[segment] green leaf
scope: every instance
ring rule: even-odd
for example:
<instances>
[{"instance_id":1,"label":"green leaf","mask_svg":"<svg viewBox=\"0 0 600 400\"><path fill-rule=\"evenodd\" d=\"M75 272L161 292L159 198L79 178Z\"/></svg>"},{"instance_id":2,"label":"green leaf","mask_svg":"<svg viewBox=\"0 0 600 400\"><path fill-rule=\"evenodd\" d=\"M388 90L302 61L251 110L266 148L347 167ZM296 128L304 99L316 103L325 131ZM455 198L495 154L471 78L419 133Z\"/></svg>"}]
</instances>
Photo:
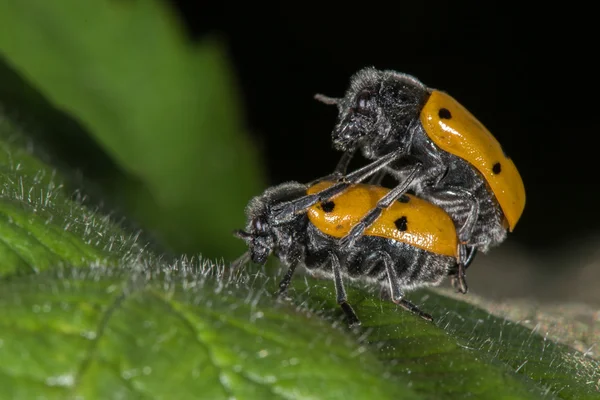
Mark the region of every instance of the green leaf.
<instances>
[{"instance_id":1,"label":"green leaf","mask_svg":"<svg viewBox=\"0 0 600 400\"><path fill-rule=\"evenodd\" d=\"M420 393L425 393L436 398L443 392L450 398L463 398L468 394L480 398L530 398L597 399L600 395L600 363L564 345L557 344L518 324L501 319L467 303L438 294L430 290L422 290L411 293L409 298L435 317L435 324L424 321L389 302L379 300L373 293L352 285L348 291L348 297L362 321L362 327L367 334L366 341L377 350L379 358L390 365L394 373L410 376L413 389ZM311 307L325 307L340 313L334 298L331 284L306 277L303 281L295 280L295 289L303 294L303 301Z\"/></svg>"},{"instance_id":2,"label":"green leaf","mask_svg":"<svg viewBox=\"0 0 600 400\"><path fill-rule=\"evenodd\" d=\"M5 312L0 323L3 343L0 352L0 387L9 398L33 398L42 394L48 398L175 398L179 399L276 398L400 398L420 399L401 378L386 376L384 367L371 352L366 352L351 336L321 320L299 312L286 304L276 304L259 286L241 287L225 283L211 271L212 265L206 265L206 270L188 274L187 280L176 274L135 274L113 269L68 270L11 280L3 283L0 292L0 306Z\"/></svg>"},{"instance_id":3,"label":"green leaf","mask_svg":"<svg viewBox=\"0 0 600 400\"><path fill-rule=\"evenodd\" d=\"M207 256L236 256L243 246L230 235L244 221L244 205L261 187L256 154L245 133L233 75L222 44L212 38L195 45L184 35L180 24L163 1L63 0L59 2L39 0L0 2L0 54L54 105L76 119L127 174L102 181L116 200L124 202L131 215L161 237L167 245L179 252L201 252Z\"/></svg>"},{"instance_id":4,"label":"green leaf","mask_svg":"<svg viewBox=\"0 0 600 400\"><path fill-rule=\"evenodd\" d=\"M524 327L498 319L470 305L425 291L409 296L438 319L434 325L378 299L365 288L349 285L349 298L365 325L356 331L349 331L341 320L332 282L299 276L294 279L291 302L277 302L273 296L281 272L254 272L251 266L236 281L226 277L223 266L196 259L169 263L145 249L119 226L83 205L65 189L67 179L34 155L19 131L4 118L0 119L0 184L2 188L0 229L2 241L0 289L0 384L2 396L15 399L43 398L294 398L461 399L467 397L493 399L598 399L599 363L563 346L556 345Z\"/></svg>"},{"instance_id":5,"label":"green leaf","mask_svg":"<svg viewBox=\"0 0 600 400\"><path fill-rule=\"evenodd\" d=\"M112 265L136 259L143 250L136 244L137 234L125 234L120 228L106 217L71 200L70 195L66 191L63 177L55 170L35 157L22 147L19 131L5 118L0 114L0 158L0 276L42 271L60 265L84 265L97 264Z\"/></svg>"}]
</instances>

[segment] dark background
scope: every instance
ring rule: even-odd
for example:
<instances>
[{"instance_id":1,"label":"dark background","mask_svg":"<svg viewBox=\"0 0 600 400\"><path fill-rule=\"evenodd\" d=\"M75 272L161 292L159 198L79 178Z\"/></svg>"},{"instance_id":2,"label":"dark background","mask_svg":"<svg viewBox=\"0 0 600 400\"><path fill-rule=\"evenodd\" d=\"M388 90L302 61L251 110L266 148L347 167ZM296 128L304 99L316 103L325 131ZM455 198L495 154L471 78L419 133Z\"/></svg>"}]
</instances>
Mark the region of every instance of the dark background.
<instances>
[{"instance_id":1,"label":"dark background","mask_svg":"<svg viewBox=\"0 0 600 400\"><path fill-rule=\"evenodd\" d=\"M371 65L381 69L393 69L412 74L428 85L448 92L480 119L498 139L519 168L527 189L527 203L523 216L510 240L537 250L554 247L596 232L600 215L597 201L598 107L596 94L597 66L596 60L597 41L583 9L536 9L528 13L520 7L499 9L491 3L482 9L442 1L373 3L344 3L340 6L279 4L267 6L222 4L201 7L195 2L173 1L187 24L190 34L200 40L208 35L221 37L228 45L243 93L249 127L266 158L270 183L278 183L287 180L307 181L331 172L340 154L331 149L329 136L335 122L336 108L316 102L312 96L318 92L333 96L343 95L350 76L360 68Z\"/></svg>"}]
</instances>

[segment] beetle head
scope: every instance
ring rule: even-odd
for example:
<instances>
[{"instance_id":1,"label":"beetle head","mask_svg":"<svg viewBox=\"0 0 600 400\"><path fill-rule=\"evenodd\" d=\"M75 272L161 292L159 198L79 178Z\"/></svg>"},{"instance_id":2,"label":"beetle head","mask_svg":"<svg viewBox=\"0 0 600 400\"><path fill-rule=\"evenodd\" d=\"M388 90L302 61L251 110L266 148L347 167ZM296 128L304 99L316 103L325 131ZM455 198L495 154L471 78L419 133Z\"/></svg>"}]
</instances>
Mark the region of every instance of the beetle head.
<instances>
[{"instance_id":1,"label":"beetle head","mask_svg":"<svg viewBox=\"0 0 600 400\"><path fill-rule=\"evenodd\" d=\"M393 71L383 71L372 68L366 68L357 72L351 79L350 86L343 98L333 99L320 95L316 98L329 104L336 104L339 111L336 125L332 133L333 148L340 151L353 151L360 148L368 158L378 157L408 145L411 138L410 128L414 123L419 121L419 113L429 94L428 88L415 78L411 76Z\"/></svg>"}]
</instances>

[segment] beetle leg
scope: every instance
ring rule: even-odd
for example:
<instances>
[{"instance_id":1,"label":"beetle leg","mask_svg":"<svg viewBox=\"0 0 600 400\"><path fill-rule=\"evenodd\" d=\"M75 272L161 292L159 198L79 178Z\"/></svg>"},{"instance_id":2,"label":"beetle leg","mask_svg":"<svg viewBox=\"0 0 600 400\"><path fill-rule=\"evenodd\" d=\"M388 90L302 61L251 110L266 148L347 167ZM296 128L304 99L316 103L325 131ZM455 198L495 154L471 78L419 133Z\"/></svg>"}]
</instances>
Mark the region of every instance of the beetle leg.
<instances>
[{"instance_id":1,"label":"beetle leg","mask_svg":"<svg viewBox=\"0 0 600 400\"><path fill-rule=\"evenodd\" d=\"M354 155L354 151L347 151L349 152L344 152L337 165L333 173L317 179L307 184L308 187L312 186L320 182L327 181L339 181L343 179L346 173L348 166Z\"/></svg>"},{"instance_id":2,"label":"beetle leg","mask_svg":"<svg viewBox=\"0 0 600 400\"><path fill-rule=\"evenodd\" d=\"M452 284L460 293L466 294L468 291L468 286L466 280L466 261L469 256L467 253L467 246L460 243L458 251L459 258L458 269L457 274L453 277Z\"/></svg>"},{"instance_id":3,"label":"beetle leg","mask_svg":"<svg viewBox=\"0 0 600 400\"><path fill-rule=\"evenodd\" d=\"M334 276L335 287L336 291L337 302L340 306L346 315L350 326L357 326L361 324L361 323L356 314L351 306L347 301L347 297L342 278L341 273L341 267L339 259L333 252L330 252L329 255Z\"/></svg>"},{"instance_id":4,"label":"beetle leg","mask_svg":"<svg viewBox=\"0 0 600 400\"><path fill-rule=\"evenodd\" d=\"M287 292L292 278L298 264L297 260L296 262L295 260L289 267L286 273L280 282L278 286L279 286L279 291L278 289L277 295L279 298L283 298L287 299L288 297Z\"/></svg>"},{"instance_id":5,"label":"beetle leg","mask_svg":"<svg viewBox=\"0 0 600 400\"><path fill-rule=\"evenodd\" d=\"M347 170L350 163L354 155L355 151L348 151L344 152L338 163L334 172L334 174L339 174L342 176L346 175Z\"/></svg>"},{"instance_id":6,"label":"beetle leg","mask_svg":"<svg viewBox=\"0 0 600 400\"><path fill-rule=\"evenodd\" d=\"M452 279L452 285L460 292L464 294L468 292L468 286L466 282L466 270L472 262L478 250L466 244L470 239L479 215L479 202L473 194L463 188L451 186L444 189L444 194L460 198L465 202L469 202L470 206L466 219L459 228L457 233L461 243L458 248L458 270Z\"/></svg>"},{"instance_id":7,"label":"beetle leg","mask_svg":"<svg viewBox=\"0 0 600 400\"><path fill-rule=\"evenodd\" d=\"M467 255L465 260L464 265L465 270L469 267L472 262L478 251L476 248L470 246L466 246L467 250L468 251L469 251L468 255Z\"/></svg>"},{"instance_id":8,"label":"beetle leg","mask_svg":"<svg viewBox=\"0 0 600 400\"><path fill-rule=\"evenodd\" d=\"M459 260L465 260L458 263L458 270L456 274L452 276L452 286L461 292L461 293L466 294L468 290L468 286L466 282L466 269L469 267L478 251L476 248L464 245L460 245L459 250Z\"/></svg>"},{"instance_id":9,"label":"beetle leg","mask_svg":"<svg viewBox=\"0 0 600 400\"><path fill-rule=\"evenodd\" d=\"M400 287L398 278L393 260L388 253L380 252L379 255L385 266L388 278L391 297L391 300L396 304L426 320L433 321L433 317L430 315L422 311L414 304L404 299L404 295Z\"/></svg>"},{"instance_id":10,"label":"beetle leg","mask_svg":"<svg viewBox=\"0 0 600 400\"><path fill-rule=\"evenodd\" d=\"M479 215L479 201L473 194L463 188L455 187L449 187L447 193L449 194L453 194L457 197L462 197L463 201L470 203L470 209L466 219L459 228L457 233L461 242L468 243L470 240ZM462 252L461 262L465 265L465 269L469 265L475 255L471 253L467 254L466 250ZM469 257L471 260L468 261Z\"/></svg>"},{"instance_id":11,"label":"beetle leg","mask_svg":"<svg viewBox=\"0 0 600 400\"><path fill-rule=\"evenodd\" d=\"M474 195L467 191L461 188L451 188L462 192L464 197L470 202L471 206L470 211L466 220L460 228L458 234L461 241L468 243L470 239L477 221L479 214L479 201Z\"/></svg>"},{"instance_id":12,"label":"beetle leg","mask_svg":"<svg viewBox=\"0 0 600 400\"><path fill-rule=\"evenodd\" d=\"M272 208L272 216L275 224L288 222L296 215L305 211L312 206L320 202L328 200L341 193L353 184L359 183L386 167L386 166L400 157L404 153L400 152L393 152L349 174L341 181L317 193L300 197L294 200L276 205Z\"/></svg>"},{"instance_id":13,"label":"beetle leg","mask_svg":"<svg viewBox=\"0 0 600 400\"><path fill-rule=\"evenodd\" d=\"M380 186L383 179L388 172L384 170L380 170L370 178L367 182L368 184L373 185Z\"/></svg>"},{"instance_id":14,"label":"beetle leg","mask_svg":"<svg viewBox=\"0 0 600 400\"><path fill-rule=\"evenodd\" d=\"M426 193L427 197L439 198L443 198L446 203L450 203L450 206L459 199L461 203L469 204L469 209L465 221L458 228L457 234L461 242L465 243L469 242L478 219L480 210L479 201L471 192L463 188L455 186L444 186L441 190L435 187L427 188ZM466 258L462 261L465 262Z\"/></svg>"}]
</instances>

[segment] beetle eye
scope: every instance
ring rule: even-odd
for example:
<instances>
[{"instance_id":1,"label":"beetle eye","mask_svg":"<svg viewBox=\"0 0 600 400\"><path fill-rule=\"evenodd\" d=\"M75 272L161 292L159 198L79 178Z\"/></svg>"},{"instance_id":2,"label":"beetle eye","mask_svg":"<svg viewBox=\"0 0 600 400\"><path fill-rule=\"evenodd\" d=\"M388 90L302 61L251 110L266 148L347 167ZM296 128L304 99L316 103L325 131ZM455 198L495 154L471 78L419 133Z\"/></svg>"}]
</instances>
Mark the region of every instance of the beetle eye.
<instances>
[{"instance_id":1,"label":"beetle eye","mask_svg":"<svg viewBox=\"0 0 600 400\"><path fill-rule=\"evenodd\" d=\"M253 222L254 228L256 231L260 231L259 232L264 230L265 222L262 218L256 218Z\"/></svg>"},{"instance_id":2,"label":"beetle eye","mask_svg":"<svg viewBox=\"0 0 600 400\"><path fill-rule=\"evenodd\" d=\"M355 111L362 114L370 114L371 110L371 106L372 94L369 90L364 90L357 94L356 101Z\"/></svg>"}]
</instances>

